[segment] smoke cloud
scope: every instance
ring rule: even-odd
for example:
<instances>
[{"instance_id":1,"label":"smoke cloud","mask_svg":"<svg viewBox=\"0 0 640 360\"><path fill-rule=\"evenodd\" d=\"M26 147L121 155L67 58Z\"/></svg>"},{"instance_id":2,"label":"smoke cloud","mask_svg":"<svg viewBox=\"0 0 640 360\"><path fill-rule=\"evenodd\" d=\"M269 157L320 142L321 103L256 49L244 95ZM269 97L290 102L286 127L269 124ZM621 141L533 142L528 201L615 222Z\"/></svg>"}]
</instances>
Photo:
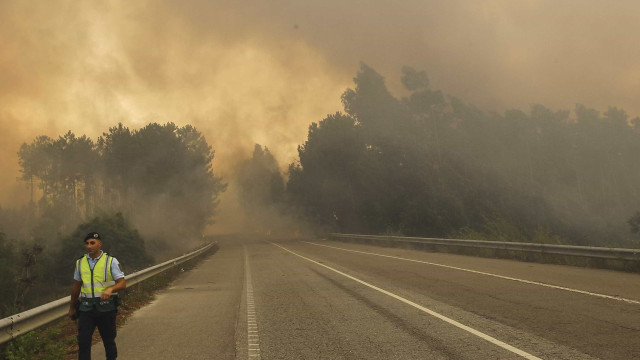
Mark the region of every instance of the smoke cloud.
<instances>
[{"instance_id":1,"label":"smoke cloud","mask_svg":"<svg viewBox=\"0 0 640 360\"><path fill-rule=\"evenodd\" d=\"M537 102L554 109L571 108L578 102L604 111L608 105L619 106L635 117L640 111L640 105L634 100L640 86L640 49L635 45L633 36L640 28L636 18L640 5L633 1L602 2L594 0L484 1L440 0L369 1L365 2L276 0L270 1L97 1L0 1L0 205L18 205L27 201L26 187L16 181L19 175L16 153L20 145L39 135L57 136L69 130L95 138L119 121L134 129L153 121L196 125L216 151L215 170L225 177L231 176L235 162L248 156L255 143L266 145L283 166L295 158L297 145L304 141L308 124L340 109L340 93L349 86L361 60L386 76L391 89L400 94L399 74L402 64L428 71L432 87L474 103L487 110L524 109Z\"/></svg>"}]
</instances>

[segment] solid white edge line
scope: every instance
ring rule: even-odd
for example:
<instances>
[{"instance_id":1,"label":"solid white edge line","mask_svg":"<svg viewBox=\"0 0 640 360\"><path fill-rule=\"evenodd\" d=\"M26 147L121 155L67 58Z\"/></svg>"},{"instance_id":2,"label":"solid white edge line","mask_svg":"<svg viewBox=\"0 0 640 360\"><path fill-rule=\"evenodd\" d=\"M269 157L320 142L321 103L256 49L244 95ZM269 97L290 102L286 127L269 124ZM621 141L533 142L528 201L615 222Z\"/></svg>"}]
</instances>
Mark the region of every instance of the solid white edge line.
<instances>
[{"instance_id":1,"label":"solid white edge line","mask_svg":"<svg viewBox=\"0 0 640 360\"><path fill-rule=\"evenodd\" d=\"M407 261L442 267L462 271L488 276L534 285L583 294L586 295L625 302L640 305L640 301L619 297L570 288L549 284L533 281L516 278L490 273L468 269L447 265L412 259L361 251L348 249L321 244L305 241L304 242L313 245L326 247L345 251L377 256L390 258Z\"/></svg>"},{"instance_id":2,"label":"solid white edge line","mask_svg":"<svg viewBox=\"0 0 640 360\"><path fill-rule=\"evenodd\" d=\"M268 242L294 255L330 270L350 279L398 300L418 309L428 314L466 331L504 349L530 360L543 360L537 357L503 342L479 331L472 328L431 310L409 300L383 289L328 266L319 262L299 254L273 242Z\"/></svg>"}]
</instances>

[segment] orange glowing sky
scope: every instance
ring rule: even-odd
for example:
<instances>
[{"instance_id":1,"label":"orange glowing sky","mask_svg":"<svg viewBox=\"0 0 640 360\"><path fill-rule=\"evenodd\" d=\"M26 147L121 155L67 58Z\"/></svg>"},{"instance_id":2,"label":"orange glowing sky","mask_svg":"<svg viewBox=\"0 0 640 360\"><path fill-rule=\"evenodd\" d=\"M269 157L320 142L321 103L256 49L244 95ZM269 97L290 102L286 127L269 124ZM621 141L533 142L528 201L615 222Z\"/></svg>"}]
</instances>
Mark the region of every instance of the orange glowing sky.
<instances>
[{"instance_id":1,"label":"orange glowing sky","mask_svg":"<svg viewBox=\"0 0 640 360\"><path fill-rule=\"evenodd\" d=\"M98 2L9 0L0 2L0 206L20 204L26 200L25 186L15 180L19 175L16 152L22 142L31 142L36 135L58 136L69 130L95 138L119 121L135 129L153 121L196 125L216 151L215 171L228 177L237 159L247 156L256 142L268 146L283 166L295 160L296 146L304 141L309 123L341 109L340 94L350 85L361 60L384 74L392 90L399 93L398 78L402 64L427 71L433 87L473 103L486 110L525 109L536 102L554 109L572 109L577 102L604 111L610 105L623 108L632 116L640 115L640 105L635 101L640 89L640 53L635 37L640 29L640 3L629 1L568 0L564 1L454 0L357 1L302 1L286 0L229 2L225 1L104 1Z\"/></svg>"}]
</instances>

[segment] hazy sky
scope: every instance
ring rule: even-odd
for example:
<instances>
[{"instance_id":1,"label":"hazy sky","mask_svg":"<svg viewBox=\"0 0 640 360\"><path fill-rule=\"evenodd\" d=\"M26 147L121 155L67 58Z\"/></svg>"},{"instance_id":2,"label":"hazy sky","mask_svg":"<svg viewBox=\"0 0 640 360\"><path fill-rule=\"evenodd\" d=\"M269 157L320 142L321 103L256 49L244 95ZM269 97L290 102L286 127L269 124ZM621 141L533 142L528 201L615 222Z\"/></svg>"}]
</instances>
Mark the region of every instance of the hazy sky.
<instances>
[{"instance_id":1,"label":"hazy sky","mask_svg":"<svg viewBox=\"0 0 640 360\"><path fill-rule=\"evenodd\" d=\"M393 91L399 92L398 80L402 64L426 71L433 87L489 110L528 109L530 104L541 103L553 109L572 109L577 102L604 111L610 104L625 109L632 116L640 115L640 103L635 101L640 90L640 49L636 43L640 28L640 3L634 1L556 0L552 1L500 0L312 1L308 0L182 1L42 1L0 0L0 207L25 201L25 186L15 181L19 175L16 154L21 143L32 141L36 135L58 136L69 130L95 138L119 121L135 129L150 122L192 124L203 132L216 151L215 170L225 176L239 157L248 155L256 142L268 146L284 166L295 158L297 145L305 140L308 125L341 108L339 95L351 84L361 60L384 75Z\"/></svg>"}]
</instances>

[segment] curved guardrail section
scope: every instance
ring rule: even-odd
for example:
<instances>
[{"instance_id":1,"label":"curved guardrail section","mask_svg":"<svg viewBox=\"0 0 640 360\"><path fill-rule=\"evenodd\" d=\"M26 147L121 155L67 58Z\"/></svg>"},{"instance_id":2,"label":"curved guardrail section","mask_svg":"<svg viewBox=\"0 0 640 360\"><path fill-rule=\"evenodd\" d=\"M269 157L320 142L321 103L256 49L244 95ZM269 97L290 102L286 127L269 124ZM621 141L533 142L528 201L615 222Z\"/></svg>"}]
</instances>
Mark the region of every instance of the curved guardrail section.
<instances>
[{"instance_id":1,"label":"curved guardrail section","mask_svg":"<svg viewBox=\"0 0 640 360\"><path fill-rule=\"evenodd\" d=\"M640 261L640 249L611 248L545 244L489 241L454 239L427 238L409 237L385 236L330 233L328 236L337 240L357 240L370 243L399 242L417 245L435 245L492 249L542 253L547 254L576 256L592 258L621 260L636 261Z\"/></svg>"},{"instance_id":2,"label":"curved guardrail section","mask_svg":"<svg viewBox=\"0 0 640 360\"><path fill-rule=\"evenodd\" d=\"M0 345L16 337L48 324L67 315L69 304L69 296L11 316L0 320ZM210 249L218 243L212 242L197 250L187 254L126 276L127 286L132 286L149 278L196 257Z\"/></svg>"}]
</instances>

